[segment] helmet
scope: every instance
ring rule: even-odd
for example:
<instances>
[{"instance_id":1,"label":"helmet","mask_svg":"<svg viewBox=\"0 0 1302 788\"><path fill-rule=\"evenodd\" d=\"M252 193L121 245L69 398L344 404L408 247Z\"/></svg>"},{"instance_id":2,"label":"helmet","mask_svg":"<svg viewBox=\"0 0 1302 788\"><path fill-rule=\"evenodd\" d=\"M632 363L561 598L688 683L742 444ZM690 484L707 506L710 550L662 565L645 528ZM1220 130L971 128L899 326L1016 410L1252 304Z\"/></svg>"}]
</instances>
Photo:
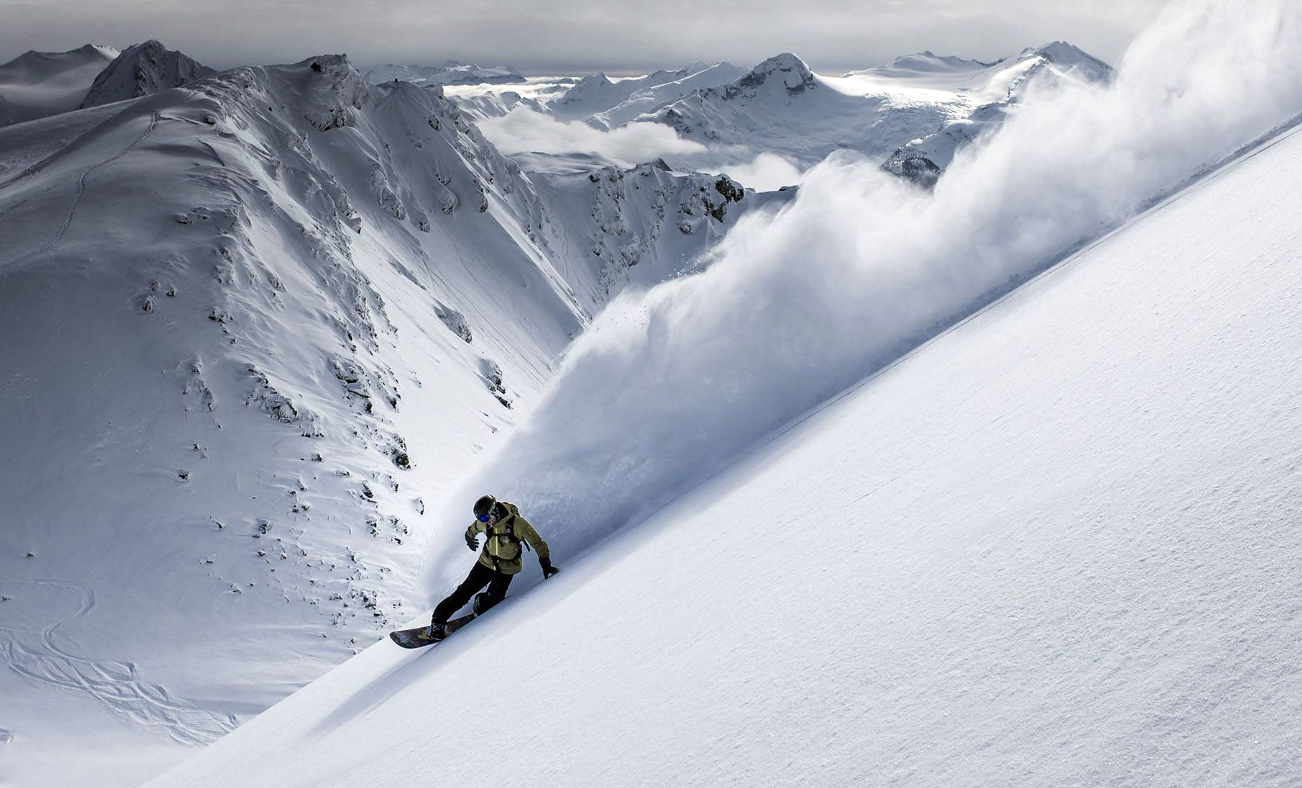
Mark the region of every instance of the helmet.
<instances>
[{"instance_id":1,"label":"helmet","mask_svg":"<svg viewBox=\"0 0 1302 788\"><path fill-rule=\"evenodd\" d=\"M477 500L473 507L474 514L477 518L486 516L491 514L497 503L496 499L490 495L484 495Z\"/></svg>"}]
</instances>

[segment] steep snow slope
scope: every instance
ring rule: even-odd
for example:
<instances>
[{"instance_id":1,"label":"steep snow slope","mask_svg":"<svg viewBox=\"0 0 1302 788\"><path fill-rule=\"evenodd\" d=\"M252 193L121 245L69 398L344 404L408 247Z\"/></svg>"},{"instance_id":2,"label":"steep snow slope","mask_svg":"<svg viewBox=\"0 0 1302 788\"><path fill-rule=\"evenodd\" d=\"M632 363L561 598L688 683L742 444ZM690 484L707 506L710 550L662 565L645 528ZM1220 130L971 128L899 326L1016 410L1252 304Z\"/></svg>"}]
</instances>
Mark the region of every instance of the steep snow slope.
<instances>
[{"instance_id":1,"label":"steep snow slope","mask_svg":"<svg viewBox=\"0 0 1302 788\"><path fill-rule=\"evenodd\" d=\"M216 72L179 52L167 49L158 41L152 39L141 44L134 45L125 50L97 76L80 106L87 108L154 94L165 89L184 85Z\"/></svg>"},{"instance_id":2,"label":"steep snow slope","mask_svg":"<svg viewBox=\"0 0 1302 788\"><path fill-rule=\"evenodd\" d=\"M88 44L75 50L59 53L30 51L0 67L0 127L66 112L77 108L100 72L118 55L118 51L110 47Z\"/></svg>"},{"instance_id":3,"label":"steep snow slope","mask_svg":"<svg viewBox=\"0 0 1302 788\"><path fill-rule=\"evenodd\" d=\"M150 786L347 786L428 781L467 786L516 783L603 785L1293 785L1302 779L1302 682L1297 673L1301 485L1302 421L1294 404L1302 394L1302 230L1295 184L1302 175L1302 134L1294 133L1108 237L776 436L752 456L581 560L565 559L561 576L509 602L435 650L409 654L383 641L164 776ZM509 745L485 754L485 730L509 731Z\"/></svg>"}]
</instances>

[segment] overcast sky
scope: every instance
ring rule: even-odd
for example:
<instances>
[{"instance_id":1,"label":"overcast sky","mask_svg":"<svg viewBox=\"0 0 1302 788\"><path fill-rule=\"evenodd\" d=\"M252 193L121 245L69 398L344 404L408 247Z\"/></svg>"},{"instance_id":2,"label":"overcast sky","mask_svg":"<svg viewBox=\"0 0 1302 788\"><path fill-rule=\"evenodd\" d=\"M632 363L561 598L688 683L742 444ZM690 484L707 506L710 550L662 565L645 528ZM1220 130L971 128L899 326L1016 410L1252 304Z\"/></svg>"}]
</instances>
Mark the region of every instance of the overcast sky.
<instances>
[{"instance_id":1,"label":"overcast sky","mask_svg":"<svg viewBox=\"0 0 1302 788\"><path fill-rule=\"evenodd\" d=\"M1006 56L1054 40L1067 40L1108 61L1115 62L1131 38L1155 15L1166 0L689 0L589 0L585 2L550 0L267 0L0 0L0 63L31 49L60 52L88 42L123 47L152 37L213 67L290 62L323 52L346 52L358 66L387 62L438 63L450 58L488 65L509 64L528 72L576 72L682 66L693 60L728 60L746 67L785 50L797 53L817 71L831 72L866 67L923 50L986 60Z\"/></svg>"}]
</instances>

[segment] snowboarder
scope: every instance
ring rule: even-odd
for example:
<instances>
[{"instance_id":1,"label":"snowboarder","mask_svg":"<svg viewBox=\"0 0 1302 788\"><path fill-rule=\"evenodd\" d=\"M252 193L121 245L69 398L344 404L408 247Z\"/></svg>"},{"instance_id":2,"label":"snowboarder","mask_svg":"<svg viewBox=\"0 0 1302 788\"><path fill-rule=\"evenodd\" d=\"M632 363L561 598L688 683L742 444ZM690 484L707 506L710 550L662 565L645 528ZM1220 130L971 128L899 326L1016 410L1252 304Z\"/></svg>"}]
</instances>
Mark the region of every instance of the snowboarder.
<instances>
[{"instance_id":1,"label":"snowboarder","mask_svg":"<svg viewBox=\"0 0 1302 788\"><path fill-rule=\"evenodd\" d=\"M524 546L529 544L536 551L545 580L560 571L551 563L548 545L529 522L519 514L518 506L497 500L489 494L476 500L473 509L476 520L466 529L465 540L470 550L479 550L478 537L482 532L487 536L481 554L464 582L434 609L429 637L436 641L446 636L446 627L449 616L475 597L474 613L481 614L503 600L514 575L522 571ZM486 586L487 590L477 594Z\"/></svg>"}]
</instances>

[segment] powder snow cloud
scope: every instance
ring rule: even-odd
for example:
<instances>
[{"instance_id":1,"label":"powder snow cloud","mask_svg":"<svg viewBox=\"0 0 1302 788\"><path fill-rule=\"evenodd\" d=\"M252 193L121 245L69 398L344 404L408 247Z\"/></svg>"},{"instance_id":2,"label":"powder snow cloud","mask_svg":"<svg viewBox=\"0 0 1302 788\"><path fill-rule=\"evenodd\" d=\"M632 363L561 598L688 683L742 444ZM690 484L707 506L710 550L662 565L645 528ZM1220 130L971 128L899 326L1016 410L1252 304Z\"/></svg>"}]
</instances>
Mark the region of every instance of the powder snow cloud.
<instances>
[{"instance_id":1,"label":"powder snow cloud","mask_svg":"<svg viewBox=\"0 0 1302 788\"><path fill-rule=\"evenodd\" d=\"M880 368L1008 285L1133 215L1151 200L1302 111L1302 7L1292 0L1262 0L1247 14L1232 0L1183 0L1170 5L1127 51L1112 86L1073 84L1035 89L1003 127L960 154L932 194L885 175L861 156L838 154L805 174L799 197L778 213L747 217L729 234L704 272L617 299L572 348L557 378L529 418L443 503L444 521L461 524L474 497L487 491L519 504L552 544L558 563L644 516L732 462L776 429ZM445 560L459 545L459 528L447 528L430 557L440 593L447 578L464 572L463 562Z\"/></svg>"}]
</instances>

